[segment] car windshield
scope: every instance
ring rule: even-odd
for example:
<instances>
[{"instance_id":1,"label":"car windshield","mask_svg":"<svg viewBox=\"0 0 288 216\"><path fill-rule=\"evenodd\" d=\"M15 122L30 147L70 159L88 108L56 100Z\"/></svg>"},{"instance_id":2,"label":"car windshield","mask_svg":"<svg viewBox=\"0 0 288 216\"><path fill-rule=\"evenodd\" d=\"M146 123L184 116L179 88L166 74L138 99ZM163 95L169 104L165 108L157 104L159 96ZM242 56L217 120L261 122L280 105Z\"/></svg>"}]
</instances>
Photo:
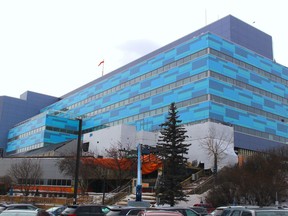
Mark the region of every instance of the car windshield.
<instances>
[{"instance_id":1,"label":"car windshield","mask_svg":"<svg viewBox=\"0 0 288 216\"><path fill-rule=\"evenodd\" d=\"M8 205L6 209L23 209L36 210L37 208L37 207L32 205L26 204L28 205L24 204L10 204L12 205Z\"/></svg>"},{"instance_id":2,"label":"car windshield","mask_svg":"<svg viewBox=\"0 0 288 216\"><path fill-rule=\"evenodd\" d=\"M48 209L45 211L51 212L56 210L60 207L53 207Z\"/></svg>"},{"instance_id":3,"label":"car windshield","mask_svg":"<svg viewBox=\"0 0 288 216\"><path fill-rule=\"evenodd\" d=\"M258 216L288 216L288 211L258 211L260 212L256 212L255 215Z\"/></svg>"},{"instance_id":4,"label":"car windshield","mask_svg":"<svg viewBox=\"0 0 288 216\"><path fill-rule=\"evenodd\" d=\"M232 209L226 209L222 212L221 216L228 216L230 214L231 210Z\"/></svg>"},{"instance_id":5,"label":"car windshield","mask_svg":"<svg viewBox=\"0 0 288 216\"><path fill-rule=\"evenodd\" d=\"M115 210L117 211L114 210L109 211L106 215L109 216L116 216L120 215L121 210L120 212L120 210Z\"/></svg>"},{"instance_id":6,"label":"car windshield","mask_svg":"<svg viewBox=\"0 0 288 216\"><path fill-rule=\"evenodd\" d=\"M62 212L64 213L71 214L69 213L74 213L74 212L77 208L77 206L69 206Z\"/></svg>"},{"instance_id":7,"label":"car windshield","mask_svg":"<svg viewBox=\"0 0 288 216\"><path fill-rule=\"evenodd\" d=\"M104 207L101 208L103 213L107 214L110 210L110 208L102 206Z\"/></svg>"}]
</instances>

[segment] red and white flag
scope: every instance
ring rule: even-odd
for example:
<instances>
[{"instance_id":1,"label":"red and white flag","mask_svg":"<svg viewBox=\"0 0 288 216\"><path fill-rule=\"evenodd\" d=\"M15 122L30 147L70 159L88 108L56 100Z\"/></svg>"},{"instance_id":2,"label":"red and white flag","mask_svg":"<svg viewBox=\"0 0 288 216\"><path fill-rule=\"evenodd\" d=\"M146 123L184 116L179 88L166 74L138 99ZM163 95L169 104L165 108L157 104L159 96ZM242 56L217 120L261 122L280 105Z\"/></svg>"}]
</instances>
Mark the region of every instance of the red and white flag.
<instances>
[{"instance_id":1,"label":"red and white flag","mask_svg":"<svg viewBox=\"0 0 288 216\"><path fill-rule=\"evenodd\" d=\"M102 64L104 64L104 60L103 60L97 65L100 66Z\"/></svg>"}]
</instances>

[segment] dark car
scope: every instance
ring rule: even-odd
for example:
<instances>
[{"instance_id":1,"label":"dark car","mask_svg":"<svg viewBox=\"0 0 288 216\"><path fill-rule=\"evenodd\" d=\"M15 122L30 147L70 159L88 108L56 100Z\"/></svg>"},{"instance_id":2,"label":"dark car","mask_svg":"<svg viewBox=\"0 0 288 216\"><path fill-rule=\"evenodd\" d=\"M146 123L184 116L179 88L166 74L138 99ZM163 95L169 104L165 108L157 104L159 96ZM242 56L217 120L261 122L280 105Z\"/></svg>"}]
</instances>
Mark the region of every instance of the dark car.
<instances>
[{"instance_id":1,"label":"dark car","mask_svg":"<svg viewBox=\"0 0 288 216\"><path fill-rule=\"evenodd\" d=\"M58 206L52 207L46 210L50 215L54 216L58 216L68 207L64 205L60 206Z\"/></svg>"},{"instance_id":2,"label":"dark car","mask_svg":"<svg viewBox=\"0 0 288 216\"><path fill-rule=\"evenodd\" d=\"M121 216L136 215L140 212L144 210L150 209L146 207L141 207L125 206L109 206L110 211L107 214L107 216Z\"/></svg>"},{"instance_id":3,"label":"dark car","mask_svg":"<svg viewBox=\"0 0 288 216\"><path fill-rule=\"evenodd\" d=\"M70 205L72 206L67 206L67 208L59 215L64 216L103 216L107 214L110 210L108 206L102 205Z\"/></svg>"}]
</instances>

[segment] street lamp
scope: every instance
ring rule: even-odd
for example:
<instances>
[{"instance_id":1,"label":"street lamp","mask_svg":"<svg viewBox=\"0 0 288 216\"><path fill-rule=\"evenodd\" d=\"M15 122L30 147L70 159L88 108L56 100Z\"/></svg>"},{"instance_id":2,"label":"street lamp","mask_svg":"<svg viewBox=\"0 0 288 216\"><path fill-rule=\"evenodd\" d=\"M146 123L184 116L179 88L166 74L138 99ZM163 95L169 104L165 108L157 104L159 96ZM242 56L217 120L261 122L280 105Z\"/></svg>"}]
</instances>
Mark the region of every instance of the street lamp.
<instances>
[{"instance_id":1,"label":"street lamp","mask_svg":"<svg viewBox=\"0 0 288 216\"><path fill-rule=\"evenodd\" d=\"M78 122L79 120L78 131L77 148L76 161L75 176L74 183L74 187L73 204L77 204L77 195L78 189L79 171L80 161L81 153L82 149L81 148L82 128L82 120L81 118L77 118Z\"/></svg>"}]
</instances>

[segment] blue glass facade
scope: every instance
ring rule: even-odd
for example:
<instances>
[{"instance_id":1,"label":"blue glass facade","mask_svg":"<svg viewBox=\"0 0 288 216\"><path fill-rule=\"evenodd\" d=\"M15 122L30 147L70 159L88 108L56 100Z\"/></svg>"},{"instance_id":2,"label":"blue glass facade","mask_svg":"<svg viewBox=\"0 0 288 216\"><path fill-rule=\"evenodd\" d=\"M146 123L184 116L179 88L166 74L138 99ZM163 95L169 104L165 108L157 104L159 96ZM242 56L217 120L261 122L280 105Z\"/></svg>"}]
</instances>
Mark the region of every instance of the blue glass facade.
<instances>
[{"instance_id":1,"label":"blue glass facade","mask_svg":"<svg viewBox=\"0 0 288 216\"><path fill-rule=\"evenodd\" d=\"M46 106L59 100L59 99L54 97L33 92L27 91L21 95L19 99L6 96L0 96L0 148L5 149L7 144L7 135L10 129L18 123L36 115L40 113L39 110Z\"/></svg>"},{"instance_id":2,"label":"blue glass facade","mask_svg":"<svg viewBox=\"0 0 288 216\"><path fill-rule=\"evenodd\" d=\"M170 103L175 101L183 124L195 124L206 121L213 121L225 124L233 124L235 131L235 147L256 150L260 150L270 146L281 145L287 142L287 116L285 112L288 103L287 99L288 69L274 62L272 50L272 38L268 35L231 16L229 16L203 29L210 31L203 34L203 30L191 34L161 48L90 83L63 96L61 100L42 109L40 114L11 129L8 138L7 153L19 152L76 138L78 127L76 117L81 117L83 121L82 129L84 133L119 124L131 124L136 126L138 130L144 129L149 131L158 130L160 124L164 122ZM255 45L251 35L248 36L249 40L242 36L237 37L237 32L247 29L247 33L259 35L262 39ZM254 141L249 144L249 137L256 137L259 141L256 147ZM260 51L258 50L263 42L268 45ZM223 29L219 32L212 29L218 29L219 25ZM248 40L246 47L242 44Z\"/></svg>"}]
</instances>

